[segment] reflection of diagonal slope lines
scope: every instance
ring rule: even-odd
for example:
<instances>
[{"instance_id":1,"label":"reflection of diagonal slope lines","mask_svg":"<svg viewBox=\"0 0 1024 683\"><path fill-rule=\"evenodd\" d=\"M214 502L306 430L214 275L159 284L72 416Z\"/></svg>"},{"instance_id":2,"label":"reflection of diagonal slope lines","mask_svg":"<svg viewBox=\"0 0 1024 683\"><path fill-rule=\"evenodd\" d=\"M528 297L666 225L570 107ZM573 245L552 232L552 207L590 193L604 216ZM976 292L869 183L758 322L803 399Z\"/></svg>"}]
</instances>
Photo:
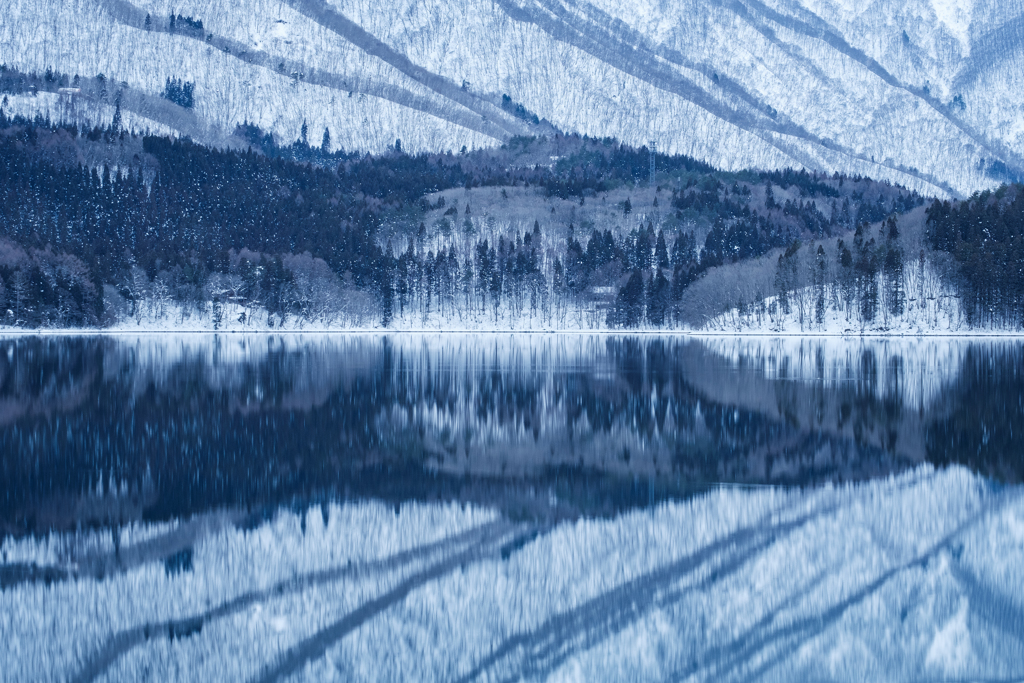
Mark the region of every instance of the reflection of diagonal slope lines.
<instances>
[{"instance_id":1,"label":"reflection of diagonal slope lines","mask_svg":"<svg viewBox=\"0 0 1024 683\"><path fill-rule=\"evenodd\" d=\"M153 639L174 637L199 632L205 624L237 614L256 604L343 579L393 572L415 562L429 561L440 554L460 553L460 558L471 552L482 553L484 548L498 547L502 541L507 539L512 527L505 521L494 521L439 541L399 552L384 559L320 571L279 583L266 589L242 594L202 614L163 622L146 624L116 634L109 639L104 647L94 655L72 681L83 683L97 679L120 658L135 648ZM420 577L437 568L436 566L412 577ZM445 567L452 562L442 562ZM393 595L397 588L387 595Z\"/></svg>"},{"instance_id":2,"label":"reflection of diagonal slope lines","mask_svg":"<svg viewBox=\"0 0 1024 683\"><path fill-rule=\"evenodd\" d=\"M699 550L605 592L574 609L554 616L534 630L508 639L459 680L465 683L483 678L490 672L487 680L514 681L525 679L542 679L571 657L594 647L647 617L652 611L669 607L694 594L716 592L731 577L742 572L749 564L763 558L771 547L816 521L841 511L838 503L828 503L819 509L784 521L771 521L788 517L786 510L776 511L769 520L739 529ZM786 596L749 630L749 635L700 657L703 671L708 668L707 659L711 656L715 671L729 670L731 663L740 664L774 644L777 640L812 633L822 624L839 618L845 610L877 589L897 573L929 556L925 555L886 573L865 588L822 614L817 614L791 626L776 632L777 615L791 608L824 581L824 575L819 575L797 587L797 592ZM979 512L971 522L967 522L934 546L931 553L937 552L984 514ZM926 480L907 480L893 488L893 492L910 489ZM735 651L742 651L742 656L732 656ZM747 646L748 639L759 646Z\"/></svg>"},{"instance_id":3,"label":"reflection of diagonal slope lines","mask_svg":"<svg viewBox=\"0 0 1024 683\"><path fill-rule=\"evenodd\" d=\"M116 547L113 551L78 553L72 552L62 565L19 564L0 565L0 588L16 586L22 583L43 582L47 583L87 577L92 577L100 580L124 573L148 563L159 562L176 553L190 548L198 542L239 521L241 516L235 513L216 513L197 517L177 525L174 529L132 545Z\"/></svg>"},{"instance_id":4,"label":"reflection of diagonal slope lines","mask_svg":"<svg viewBox=\"0 0 1024 683\"><path fill-rule=\"evenodd\" d=\"M834 509L829 507L778 525L758 525L740 529L691 554L629 581L590 600L574 609L551 618L536 630L508 639L459 680L463 683L476 680L490 670L496 670L496 680L513 681L529 678L542 678L575 653L589 649L645 617L649 612L678 602L685 594L710 588L736 573L776 542L779 535L792 532ZM691 578L696 580L690 585L680 587L679 583Z\"/></svg>"},{"instance_id":5,"label":"reflection of diagonal slope lines","mask_svg":"<svg viewBox=\"0 0 1024 683\"><path fill-rule=\"evenodd\" d=\"M463 566L499 552L506 542L516 543L522 537L531 537L533 532L521 532L517 537L506 533L473 546L406 579L393 589L375 599L368 602L328 627L291 649L283 659L265 671L255 680L261 683L283 680L297 671L307 663L323 656L330 647L368 621L389 608L401 602L413 591L438 579Z\"/></svg>"},{"instance_id":6,"label":"reflection of diagonal slope lines","mask_svg":"<svg viewBox=\"0 0 1024 683\"><path fill-rule=\"evenodd\" d=\"M941 551L948 548L965 532L995 511L1018 500L1005 495L984 507L924 551L907 561L890 568L834 604L811 614L794 619L781 628L773 622L758 624L732 641L711 650L702 657L704 674L714 674L717 680L737 675L740 680L747 680L763 674L795 652L806 642L837 622L852 608L874 595L900 574L933 558ZM751 670L742 670L749 662L760 662ZM689 675L697 672L683 672Z\"/></svg>"},{"instance_id":7,"label":"reflection of diagonal slope lines","mask_svg":"<svg viewBox=\"0 0 1024 683\"><path fill-rule=\"evenodd\" d=\"M951 564L952 574L963 589L968 598L972 615L976 616L1019 643L1023 655L1024 653L1024 611L1009 597L978 579L970 569L957 562Z\"/></svg>"}]
</instances>

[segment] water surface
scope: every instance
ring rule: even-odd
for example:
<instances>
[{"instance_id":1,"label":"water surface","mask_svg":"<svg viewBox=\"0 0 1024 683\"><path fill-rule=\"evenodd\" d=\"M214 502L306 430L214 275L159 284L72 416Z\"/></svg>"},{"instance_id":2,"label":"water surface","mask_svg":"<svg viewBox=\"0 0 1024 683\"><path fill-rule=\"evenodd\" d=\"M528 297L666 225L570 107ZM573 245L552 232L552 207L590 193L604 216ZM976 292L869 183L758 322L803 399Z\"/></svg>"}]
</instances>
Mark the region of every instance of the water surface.
<instances>
[{"instance_id":1,"label":"water surface","mask_svg":"<svg viewBox=\"0 0 1024 683\"><path fill-rule=\"evenodd\" d=\"M391 336L145 335L82 337L19 337L0 341L0 534L0 639L11 644L2 680L403 680L730 679L917 680L1021 677L1024 658L1024 506L1021 502L1024 345L1012 341L696 338L550 335Z\"/></svg>"}]
</instances>

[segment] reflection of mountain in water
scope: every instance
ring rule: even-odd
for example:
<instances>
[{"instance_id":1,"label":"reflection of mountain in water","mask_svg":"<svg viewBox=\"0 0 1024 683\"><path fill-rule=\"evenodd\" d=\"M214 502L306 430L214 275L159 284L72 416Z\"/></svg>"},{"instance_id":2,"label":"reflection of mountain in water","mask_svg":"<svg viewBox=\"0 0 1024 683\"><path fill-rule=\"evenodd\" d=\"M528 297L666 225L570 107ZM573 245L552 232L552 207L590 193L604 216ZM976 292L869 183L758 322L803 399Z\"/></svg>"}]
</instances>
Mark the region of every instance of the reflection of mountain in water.
<instances>
[{"instance_id":1,"label":"reflection of mountain in water","mask_svg":"<svg viewBox=\"0 0 1024 683\"><path fill-rule=\"evenodd\" d=\"M0 640L5 646L3 680L84 681L445 681L777 681L1021 681L1024 673L1024 500L1019 486L995 486L959 467L938 472L926 465L899 476L846 486L793 490L730 487L609 517L549 523L510 519L492 508L441 503L388 505L369 500L282 511L243 529L224 515L201 515L187 522L138 523L97 531L0 540Z\"/></svg>"},{"instance_id":2,"label":"reflection of mountain in water","mask_svg":"<svg viewBox=\"0 0 1024 683\"><path fill-rule=\"evenodd\" d=\"M223 505L261 506L325 496L483 499L527 515L601 513L718 482L791 483L860 479L895 471L920 461L965 462L986 473L1019 480L1022 467L1010 459L1020 425L1022 348L1009 343L721 340L584 336L220 336L11 339L0 345L0 462L8 493L1 507L4 526L46 528L84 522L108 523L145 514L158 517L183 515Z\"/></svg>"}]
</instances>

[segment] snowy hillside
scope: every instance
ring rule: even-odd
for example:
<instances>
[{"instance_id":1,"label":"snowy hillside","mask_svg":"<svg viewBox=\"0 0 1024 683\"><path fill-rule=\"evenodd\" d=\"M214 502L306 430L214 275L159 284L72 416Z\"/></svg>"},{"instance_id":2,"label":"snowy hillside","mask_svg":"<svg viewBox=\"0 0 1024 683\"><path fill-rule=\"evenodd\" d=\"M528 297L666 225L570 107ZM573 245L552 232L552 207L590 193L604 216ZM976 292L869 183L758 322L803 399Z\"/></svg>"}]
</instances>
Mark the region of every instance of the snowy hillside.
<instances>
[{"instance_id":1,"label":"snowy hillside","mask_svg":"<svg viewBox=\"0 0 1024 683\"><path fill-rule=\"evenodd\" d=\"M821 681L1020 680L1022 667L1024 509L1019 487L996 487L964 470L923 468L900 477L854 486L801 490L723 488L694 499L602 519L583 519L550 526L507 520L488 510L451 504L405 504L399 509L374 502L324 506L297 513L286 511L252 529L237 528L220 517L165 525L133 525L110 532L6 540L0 547L0 569L35 566L64 576L51 583L11 580L0 594L0 680L138 681L158 673L160 680L270 681L275 680L517 680L817 680ZM91 574L107 558L103 579Z\"/></svg>"},{"instance_id":2,"label":"snowy hillside","mask_svg":"<svg viewBox=\"0 0 1024 683\"><path fill-rule=\"evenodd\" d=\"M127 124L159 131L171 128L205 141L225 142L239 122L250 121L290 143L307 121L314 145L328 127L334 147L380 153L399 139L406 150L454 150L497 145L512 136L562 131L617 138L638 146L653 140L661 151L693 155L723 168L795 166L889 179L928 194L967 194L1024 172L1024 114L1018 98L1024 64L1024 6L1019 0L903 1L797 0L674 0L657 4L604 0L400 0L391 4L358 0L131 0L8 0L0 17L0 62L27 72L54 71L83 79L77 92L8 94L7 111L48 113L51 117L109 123L119 95ZM160 98L170 77L195 84L193 108L186 109Z\"/></svg>"}]
</instances>

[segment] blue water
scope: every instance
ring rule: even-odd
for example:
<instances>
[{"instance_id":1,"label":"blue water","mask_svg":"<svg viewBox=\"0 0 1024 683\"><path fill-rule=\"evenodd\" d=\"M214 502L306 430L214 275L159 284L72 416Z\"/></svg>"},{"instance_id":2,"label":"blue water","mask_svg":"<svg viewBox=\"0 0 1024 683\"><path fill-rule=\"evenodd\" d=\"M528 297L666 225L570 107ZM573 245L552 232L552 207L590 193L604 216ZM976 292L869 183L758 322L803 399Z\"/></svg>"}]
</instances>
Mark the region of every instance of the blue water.
<instances>
[{"instance_id":1,"label":"blue water","mask_svg":"<svg viewBox=\"0 0 1024 683\"><path fill-rule=\"evenodd\" d=\"M1024 345L1009 341L682 338L549 335L411 336L185 335L181 336L23 337L0 340L0 463L4 484L0 516L0 642L0 680L963 680L1024 678L1024 505L1021 501Z\"/></svg>"}]
</instances>

